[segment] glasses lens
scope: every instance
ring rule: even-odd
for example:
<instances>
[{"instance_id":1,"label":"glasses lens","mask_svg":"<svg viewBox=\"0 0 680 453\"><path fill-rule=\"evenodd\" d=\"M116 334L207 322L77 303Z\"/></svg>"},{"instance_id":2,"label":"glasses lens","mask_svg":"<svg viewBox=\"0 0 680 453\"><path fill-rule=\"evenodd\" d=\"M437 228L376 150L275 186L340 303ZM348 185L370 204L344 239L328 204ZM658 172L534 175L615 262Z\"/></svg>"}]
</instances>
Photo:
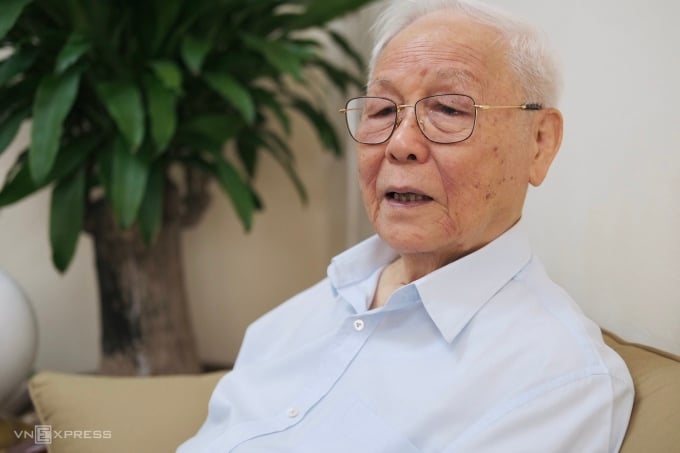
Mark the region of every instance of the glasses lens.
<instances>
[{"instance_id":1,"label":"glasses lens","mask_svg":"<svg viewBox=\"0 0 680 453\"><path fill-rule=\"evenodd\" d=\"M472 98L465 95L446 94L428 97L421 100L416 104L416 114L423 133L429 140L439 143L454 143L466 140L471 135L475 125L476 109Z\"/></svg>"},{"instance_id":2,"label":"glasses lens","mask_svg":"<svg viewBox=\"0 0 680 453\"><path fill-rule=\"evenodd\" d=\"M350 100L346 106L346 116L348 129L351 135L356 141L366 144L377 144L385 142L390 136L394 128L397 112L397 107L395 103L387 99L372 97L363 97Z\"/></svg>"}]
</instances>

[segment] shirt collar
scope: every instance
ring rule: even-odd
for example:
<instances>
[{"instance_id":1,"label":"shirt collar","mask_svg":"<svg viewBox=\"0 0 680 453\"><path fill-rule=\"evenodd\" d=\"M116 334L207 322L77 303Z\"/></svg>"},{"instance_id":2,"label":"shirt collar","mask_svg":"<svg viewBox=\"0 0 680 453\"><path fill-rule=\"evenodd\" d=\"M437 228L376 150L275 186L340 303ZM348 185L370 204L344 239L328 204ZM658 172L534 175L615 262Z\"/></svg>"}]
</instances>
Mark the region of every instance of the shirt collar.
<instances>
[{"instance_id":1,"label":"shirt collar","mask_svg":"<svg viewBox=\"0 0 680 453\"><path fill-rule=\"evenodd\" d=\"M414 282L426 310L447 342L452 342L479 310L524 268L531 258L532 254L527 235L521 220L517 224L486 246L431 273Z\"/></svg>"},{"instance_id":2,"label":"shirt collar","mask_svg":"<svg viewBox=\"0 0 680 453\"><path fill-rule=\"evenodd\" d=\"M526 232L521 221L486 246L431 273L402 288L404 291L414 285L427 312L447 342L452 342L478 311L528 263L532 255ZM375 235L333 258L328 268L328 276L335 296L343 292L349 296L348 301L358 313L367 310L367 290L362 283L377 281L376 272L398 257L398 253Z\"/></svg>"},{"instance_id":3,"label":"shirt collar","mask_svg":"<svg viewBox=\"0 0 680 453\"><path fill-rule=\"evenodd\" d=\"M367 309L370 302L366 299L374 289L363 288L361 284L373 280L377 281L377 271L396 259L398 254L376 235L374 235L333 258L327 270L327 274L335 296L342 292L347 294L348 302L355 307L356 312L362 312Z\"/></svg>"}]
</instances>

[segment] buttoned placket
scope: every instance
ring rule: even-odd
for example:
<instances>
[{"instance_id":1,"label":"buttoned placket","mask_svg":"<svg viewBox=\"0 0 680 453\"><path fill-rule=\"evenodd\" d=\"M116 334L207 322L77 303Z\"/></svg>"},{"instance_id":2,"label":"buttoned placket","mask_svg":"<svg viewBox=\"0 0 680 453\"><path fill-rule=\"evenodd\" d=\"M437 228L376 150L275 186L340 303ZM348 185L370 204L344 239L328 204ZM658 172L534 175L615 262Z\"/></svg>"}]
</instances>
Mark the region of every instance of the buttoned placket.
<instances>
[{"instance_id":1,"label":"buttoned placket","mask_svg":"<svg viewBox=\"0 0 680 453\"><path fill-rule=\"evenodd\" d=\"M290 403L278 414L266 419L244 423L229 430L217 439L213 445L211 451L218 452L240 452L239 447L243 446L243 451L247 451L248 440L264 435L286 430L304 420L305 415L329 393L345 372L366 343L378 325L383 314L379 313L371 314L364 313L360 315L348 316L344 321L329 345L326 353L320 363L315 376L309 376L305 377L310 386L306 386L304 392L291 399Z\"/></svg>"}]
</instances>

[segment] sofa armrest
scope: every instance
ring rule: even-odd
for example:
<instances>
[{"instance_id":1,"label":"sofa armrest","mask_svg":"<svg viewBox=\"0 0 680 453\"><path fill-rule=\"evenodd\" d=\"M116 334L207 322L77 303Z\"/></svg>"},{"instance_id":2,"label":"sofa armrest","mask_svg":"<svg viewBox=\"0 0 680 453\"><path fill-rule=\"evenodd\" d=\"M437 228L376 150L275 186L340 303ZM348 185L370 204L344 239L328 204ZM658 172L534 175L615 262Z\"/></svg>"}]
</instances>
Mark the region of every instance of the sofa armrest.
<instances>
[{"instance_id":1,"label":"sofa armrest","mask_svg":"<svg viewBox=\"0 0 680 453\"><path fill-rule=\"evenodd\" d=\"M207 416L208 401L213 390L224 372L212 373L197 376L111 377L75 375L49 372L41 372L33 377L29 384L30 394L39 418L44 425L49 425L52 433L49 449L50 453L113 453L137 451L166 453L175 450L178 445L195 434Z\"/></svg>"}]
</instances>

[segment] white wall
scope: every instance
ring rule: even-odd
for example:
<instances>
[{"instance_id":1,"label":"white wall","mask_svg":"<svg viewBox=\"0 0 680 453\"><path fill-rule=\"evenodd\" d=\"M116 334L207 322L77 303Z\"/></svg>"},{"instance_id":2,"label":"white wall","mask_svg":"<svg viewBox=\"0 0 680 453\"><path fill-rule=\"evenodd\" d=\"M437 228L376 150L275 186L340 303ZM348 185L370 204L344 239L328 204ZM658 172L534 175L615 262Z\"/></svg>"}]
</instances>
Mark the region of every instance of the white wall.
<instances>
[{"instance_id":1,"label":"white wall","mask_svg":"<svg viewBox=\"0 0 680 453\"><path fill-rule=\"evenodd\" d=\"M565 117L565 141L546 182L529 194L525 214L534 246L552 277L566 288L593 320L626 338L680 353L680 207L677 196L680 191L680 28L680 4L669 0L608 0L559 2L552 0L489 0L489 2L530 20L546 30L563 65L565 88L561 108ZM352 225L350 237L357 238L369 233L364 219L359 219ZM360 201L356 198L351 210L361 212Z\"/></svg>"},{"instance_id":2,"label":"white wall","mask_svg":"<svg viewBox=\"0 0 680 453\"><path fill-rule=\"evenodd\" d=\"M546 184L530 194L526 215L537 251L556 280L565 286L593 319L628 339L643 342L680 353L680 237L680 208L676 194L680 192L680 61L678 57L680 4L667 0L638 1L610 0L559 2L542 2L533 0L496 1L544 25L562 59L565 78L565 88L562 106L566 124L564 145Z\"/></svg>"}]
</instances>

